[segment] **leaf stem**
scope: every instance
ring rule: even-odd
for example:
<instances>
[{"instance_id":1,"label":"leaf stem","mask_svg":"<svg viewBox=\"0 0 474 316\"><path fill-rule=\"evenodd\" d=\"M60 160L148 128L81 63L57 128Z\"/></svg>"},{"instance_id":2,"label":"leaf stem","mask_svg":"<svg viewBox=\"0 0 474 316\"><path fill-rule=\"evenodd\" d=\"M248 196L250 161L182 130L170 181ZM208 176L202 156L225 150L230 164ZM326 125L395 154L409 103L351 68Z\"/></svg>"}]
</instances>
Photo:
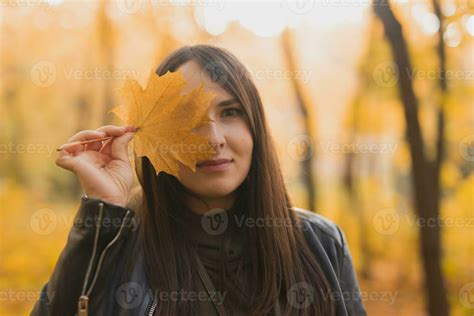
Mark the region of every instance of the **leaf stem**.
<instances>
[{"instance_id":1,"label":"leaf stem","mask_svg":"<svg viewBox=\"0 0 474 316\"><path fill-rule=\"evenodd\" d=\"M75 145L81 145L95 142L99 141L103 141L108 140L113 138L113 136L109 136L101 138L91 140L83 141L77 141L69 143L64 144L62 145L55 150L60 151L66 147L72 146Z\"/></svg>"}]
</instances>

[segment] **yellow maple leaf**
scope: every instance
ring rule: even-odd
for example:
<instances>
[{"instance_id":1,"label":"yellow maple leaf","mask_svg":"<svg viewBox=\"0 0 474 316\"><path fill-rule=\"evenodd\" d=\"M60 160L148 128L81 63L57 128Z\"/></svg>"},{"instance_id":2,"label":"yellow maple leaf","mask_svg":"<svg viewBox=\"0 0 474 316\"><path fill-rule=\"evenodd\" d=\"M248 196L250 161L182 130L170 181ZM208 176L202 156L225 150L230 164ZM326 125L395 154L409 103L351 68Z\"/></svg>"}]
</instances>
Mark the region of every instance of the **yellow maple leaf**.
<instances>
[{"instance_id":1,"label":"yellow maple leaf","mask_svg":"<svg viewBox=\"0 0 474 316\"><path fill-rule=\"evenodd\" d=\"M207 122L206 111L215 94L205 91L203 84L183 96L181 92L186 83L179 68L176 72L168 72L160 77L152 72L145 90L136 80L127 79L121 91L123 104L109 111L116 114L125 124L134 126L138 128L133 141L133 147L138 157L147 156L154 167L157 175L162 171L178 177L178 161L187 166L195 173L197 161L210 159L216 152L209 143L207 138L197 135L191 131Z\"/></svg>"}]
</instances>

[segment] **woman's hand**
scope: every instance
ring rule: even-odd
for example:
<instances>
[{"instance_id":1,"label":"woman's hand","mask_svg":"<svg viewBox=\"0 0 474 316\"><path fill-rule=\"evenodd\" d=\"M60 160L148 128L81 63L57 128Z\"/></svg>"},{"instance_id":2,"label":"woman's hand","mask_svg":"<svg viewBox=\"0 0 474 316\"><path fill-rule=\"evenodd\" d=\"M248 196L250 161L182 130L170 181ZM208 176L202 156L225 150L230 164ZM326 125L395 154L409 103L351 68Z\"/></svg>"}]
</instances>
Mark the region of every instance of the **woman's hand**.
<instances>
[{"instance_id":1,"label":"woman's hand","mask_svg":"<svg viewBox=\"0 0 474 316\"><path fill-rule=\"evenodd\" d=\"M106 202L124 207L127 204L133 182L133 172L128 155L128 143L133 138L136 128L131 126L123 127L111 125L107 125L94 130L88 130L80 131L69 139L68 143L98 139L109 136L113 136L113 138L107 141L101 150L102 142L100 141L84 144L65 144L55 161L58 166L71 171L75 173L85 193L88 197L100 199Z\"/></svg>"}]
</instances>

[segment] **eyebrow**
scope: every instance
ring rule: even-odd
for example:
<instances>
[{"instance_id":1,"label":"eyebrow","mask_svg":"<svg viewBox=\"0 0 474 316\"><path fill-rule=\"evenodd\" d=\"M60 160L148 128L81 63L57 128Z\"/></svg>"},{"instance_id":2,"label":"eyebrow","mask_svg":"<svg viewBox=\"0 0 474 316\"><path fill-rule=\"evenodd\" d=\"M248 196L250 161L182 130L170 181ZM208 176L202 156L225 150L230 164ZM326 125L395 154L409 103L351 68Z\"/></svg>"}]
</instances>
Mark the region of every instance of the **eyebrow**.
<instances>
[{"instance_id":1,"label":"eyebrow","mask_svg":"<svg viewBox=\"0 0 474 316\"><path fill-rule=\"evenodd\" d=\"M235 103L239 103L238 102L237 98L234 98L220 102L217 106L220 107L222 107L230 105Z\"/></svg>"}]
</instances>

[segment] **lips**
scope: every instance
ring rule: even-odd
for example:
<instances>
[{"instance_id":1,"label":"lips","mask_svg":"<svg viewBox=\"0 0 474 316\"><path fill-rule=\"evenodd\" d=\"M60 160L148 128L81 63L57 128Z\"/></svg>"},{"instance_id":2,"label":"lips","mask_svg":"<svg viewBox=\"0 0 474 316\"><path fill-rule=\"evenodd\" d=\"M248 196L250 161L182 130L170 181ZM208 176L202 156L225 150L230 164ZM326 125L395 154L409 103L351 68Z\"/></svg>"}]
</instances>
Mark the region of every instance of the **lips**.
<instances>
[{"instance_id":1,"label":"lips","mask_svg":"<svg viewBox=\"0 0 474 316\"><path fill-rule=\"evenodd\" d=\"M219 165L231 162L232 160L233 159L228 159L224 158L222 159L208 160L196 163L198 167L204 166L208 166Z\"/></svg>"}]
</instances>

